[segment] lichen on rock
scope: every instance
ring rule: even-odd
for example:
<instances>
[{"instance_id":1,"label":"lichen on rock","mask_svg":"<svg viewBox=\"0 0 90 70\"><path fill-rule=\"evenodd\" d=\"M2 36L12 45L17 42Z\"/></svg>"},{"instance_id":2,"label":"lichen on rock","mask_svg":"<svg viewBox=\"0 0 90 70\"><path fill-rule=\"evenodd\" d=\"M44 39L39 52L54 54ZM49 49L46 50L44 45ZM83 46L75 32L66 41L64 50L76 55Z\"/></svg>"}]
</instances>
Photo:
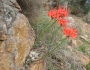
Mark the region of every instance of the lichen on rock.
<instances>
[{"instance_id":1,"label":"lichen on rock","mask_svg":"<svg viewBox=\"0 0 90 70\"><path fill-rule=\"evenodd\" d=\"M0 70L20 70L20 69L23 65L24 62L30 51L30 50L32 47L34 43L35 38L35 34L33 29L29 23L28 19L23 15L24 14L19 13L20 9L19 5L17 4L16 0L1 0L0 3L0 10L1 8L0 15Z\"/></svg>"}]
</instances>

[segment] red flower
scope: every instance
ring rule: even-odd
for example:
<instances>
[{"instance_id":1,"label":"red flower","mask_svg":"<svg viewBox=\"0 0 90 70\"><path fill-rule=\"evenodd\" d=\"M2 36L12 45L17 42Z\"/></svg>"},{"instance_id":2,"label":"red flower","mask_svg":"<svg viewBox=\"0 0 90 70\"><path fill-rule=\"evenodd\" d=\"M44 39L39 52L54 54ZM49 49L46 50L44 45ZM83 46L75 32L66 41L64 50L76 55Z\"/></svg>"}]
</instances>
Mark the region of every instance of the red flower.
<instances>
[{"instance_id":1,"label":"red flower","mask_svg":"<svg viewBox=\"0 0 90 70\"><path fill-rule=\"evenodd\" d=\"M74 39L77 37L78 33L77 34L77 29L72 28L68 27L65 27L63 31L63 32L66 36L67 37L72 37Z\"/></svg>"},{"instance_id":2,"label":"red flower","mask_svg":"<svg viewBox=\"0 0 90 70\"><path fill-rule=\"evenodd\" d=\"M58 18L58 23L62 26L67 26L67 22L69 22L64 18L60 18L59 20Z\"/></svg>"},{"instance_id":3,"label":"red flower","mask_svg":"<svg viewBox=\"0 0 90 70\"><path fill-rule=\"evenodd\" d=\"M57 17L57 10L55 8L54 10L50 10L48 14L48 16L49 16L53 19Z\"/></svg>"},{"instance_id":4,"label":"red flower","mask_svg":"<svg viewBox=\"0 0 90 70\"><path fill-rule=\"evenodd\" d=\"M68 11L65 7L59 6L58 9L54 9L49 11L48 13L48 17L49 16L54 19L55 18L59 19L57 18L67 17L69 13L69 9Z\"/></svg>"},{"instance_id":5,"label":"red flower","mask_svg":"<svg viewBox=\"0 0 90 70\"><path fill-rule=\"evenodd\" d=\"M69 13L69 9L68 11L65 7L59 6L58 9L58 15L56 16L61 17L67 17Z\"/></svg>"}]
</instances>

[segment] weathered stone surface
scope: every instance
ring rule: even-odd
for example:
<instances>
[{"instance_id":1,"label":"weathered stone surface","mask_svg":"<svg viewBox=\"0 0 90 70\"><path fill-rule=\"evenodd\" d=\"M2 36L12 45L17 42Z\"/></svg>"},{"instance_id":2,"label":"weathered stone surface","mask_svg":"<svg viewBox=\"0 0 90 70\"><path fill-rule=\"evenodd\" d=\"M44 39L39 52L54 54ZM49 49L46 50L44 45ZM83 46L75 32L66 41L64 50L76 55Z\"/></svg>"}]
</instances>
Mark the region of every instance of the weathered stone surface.
<instances>
[{"instance_id":1,"label":"weathered stone surface","mask_svg":"<svg viewBox=\"0 0 90 70\"><path fill-rule=\"evenodd\" d=\"M79 47L83 45L83 42L80 40L72 40L72 46L77 47Z\"/></svg>"},{"instance_id":2,"label":"weathered stone surface","mask_svg":"<svg viewBox=\"0 0 90 70\"><path fill-rule=\"evenodd\" d=\"M14 65L12 59L12 55L11 57L10 53L6 52L4 52L1 57L0 66L0 70L15 70L16 69Z\"/></svg>"},{"instance_id":3,"label":"weathered stone surface","mask_svg":"<svg viewBox=\"0 0 90 70\"><path fill-rule=\"evenodd\" d=\"M36 62L31 64L30 66L30 70L46 70L46 64L45 60L44 60L40 59L42 60L36 61Z\"/></svg>"},{"instance_id":4,"label":"weathered stone surface","mask_svg":"<svg viewBox=\"0 0 90 70\"><path fill-rule=\"evenodd\" d=\"M20 70L20 69L22 66L32 47L34 43L35 38L35 34L33 29L30 25L28 20L27 19L24 15L19 13L20 8L18 4L17 4L15 0L1 0L0 3L0 11L1 9L0 14L0 70Z\"/></svg>"},{"instance_id":5,"label":"weathered stone surface","mask_svg":"<svg viewBox=\"0 0 90 70\"><path fill-rule=\"evenodd\" d=\"M79 52L77 55L80 61L83 62L84 65L87 65L90 61L89 57L86 56Z\"/></svg>"},{"instance_id":6,"label":"weathered stone surface","mask_svg":"<svg viewBox=\"0 0 90 70\"><path fill-rule=\"evenodd\" d=\"M4 52L5 48L5 42L3 41L4 42L0 42L0 53L3 52Z\"/></svg>"},{"instance_id":7,"label":"weathered stone surface","mask_svg":"<svg viewBox=\"0 0 90 70\"><path fill-rule=\"evenodd\" d=\"M0 41L4 41L6 38L6 36L3 29L1 32L0 30Z\"/></svg>"},{"instance_id":8,"label":"weathered stone surface","mask_svg":"<svg viewBox=\"0 0 90 70\"><path fill-rule=\"evenodd\" d=\"M20 68L25 60L25 58L28 54L30 50L30 49L34 43L34 35L33 30L30 26L31 29L29 29L27 24L29 24L29 23L25 17L21 14L18 14L17 18L18 17L13 24L16 24L14 28L13 29L14 33L13 31L14 35L13 36L11 35L12 36L9 35L7 39L7 44L9 47L8 48L8 52L13 53L14 53L15 63L17 68Z\"/></svg>"}]
</instances>

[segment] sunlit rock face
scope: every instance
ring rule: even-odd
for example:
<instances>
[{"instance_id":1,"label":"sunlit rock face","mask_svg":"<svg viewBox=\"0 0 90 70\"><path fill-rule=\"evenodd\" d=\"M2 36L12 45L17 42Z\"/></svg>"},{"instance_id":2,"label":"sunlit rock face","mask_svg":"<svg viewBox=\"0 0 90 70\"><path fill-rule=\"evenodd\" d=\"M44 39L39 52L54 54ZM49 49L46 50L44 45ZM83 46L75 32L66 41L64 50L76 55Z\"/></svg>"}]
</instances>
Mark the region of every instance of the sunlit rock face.
<instances>
[{"instance_id":1,"label":"sunlit rock face","mask_svg":"<svg viewBox=\"0 0 90 70\"><path fill-rule=\"evenodd\" d=\"M18 4L15 0L0 0L0 70L20 70L20 69L22 66L32 47L34 43L35 38L35 34L33 29L29 23L29 22L25 16L22 14L18 12L21 10L19 5Z\"/></svg>"}]
</instances>

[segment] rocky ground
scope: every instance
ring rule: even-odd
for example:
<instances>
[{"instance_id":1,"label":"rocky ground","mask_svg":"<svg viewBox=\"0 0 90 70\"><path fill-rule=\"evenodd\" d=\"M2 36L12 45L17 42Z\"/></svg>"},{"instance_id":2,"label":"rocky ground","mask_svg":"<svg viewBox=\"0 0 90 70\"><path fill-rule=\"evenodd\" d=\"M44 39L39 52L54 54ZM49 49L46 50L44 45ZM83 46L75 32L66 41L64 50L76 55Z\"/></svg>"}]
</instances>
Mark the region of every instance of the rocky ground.
<instances>
[{"instance_id":1,"label":"rocky ground","mask_svg":"<svg viewBox=\"0 0 90 70\"><path fill-rule=\"evenodd\" d=\"M25 70L38 70L36 69L41 70L46 70L44 69L51 70L88 70L90 69L86 69L87 64L89 64L90 62L90 25L88 23L84 22L82 18L81 17L77 17L73 15L70 15L70 18L71 16L74 20L75 24L78 29L78 34L79 32L78 38L75 40L71 40L68 42L69 41L64 42L67 44L63 44L62 47L58 49L52 54L50 56L43 60L38 61L36 60L39 58L40 58L39 55L41 53L45 53L46 50L46 52L51 51L49 50L53 48L57 45L56 44L60 39L59 40L60 36L60 32L57 32L56 36L53 38L54 41L51 41L49 45L48 43L47 45L48 41L47 43L48 39L50 41L48 38L52 39L51 38L50 37L52 33L52 31L51 31L44 36L40 42L40 44L33 49L34 54L32 55L37 58L34 60L37 61L37 62L34 64L31 62L28 68L27 62L25 65L26 65L25 68L27 65L27 69ZM38 24L37 27L36 34L40 32L39 29L40 31L40 26L42 29L44 25L40 25L43 21L43 19L41 22L41 20L36 23ZM57 27L57 25L54 25L50 30L53 30L51 29L55 30L55 26ZM29 56L28 60L32 60ZM44 20L47 18L45 16ZM31 52L30 55L32 54ZM40 62L41 61L43 62Z\"/></svg>"}]
</instances>

